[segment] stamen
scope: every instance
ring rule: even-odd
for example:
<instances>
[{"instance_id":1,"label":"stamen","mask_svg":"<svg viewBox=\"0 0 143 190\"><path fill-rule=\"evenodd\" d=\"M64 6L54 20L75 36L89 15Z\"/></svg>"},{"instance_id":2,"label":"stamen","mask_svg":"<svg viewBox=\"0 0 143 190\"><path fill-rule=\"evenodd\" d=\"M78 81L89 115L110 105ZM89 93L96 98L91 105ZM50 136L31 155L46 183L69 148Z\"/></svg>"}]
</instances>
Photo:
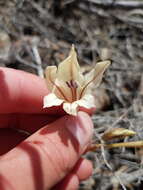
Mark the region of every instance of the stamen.
<instances>
[{"instance_id":1,"label":"stamen","mask_svg":"<svg viewBox=\"0 0 143 190\"><path fill-rule=\"evenodd\" d=\"M72 96L72 101L76 101L77 97L77 93L76 89L78 88L78 85L76 81L70 80L72 81L67 81L66 83L69 88L70 88Z\"/></svg>"},{"instance_id":2,"label":"stamen","mask_svg":"<svg viewBox=\"0 0 143 190\"><path fill-rule=\"evenodd\" d=\"M76 81L70 80L72 81L67 81L66 83L69 88L78 88L78 83L77 85Z\"/></svg>"},{"instance_id":3,"label":"stamen","mask_svg":"<svg viewBox=\"0 0 143 190\"><path fill-rule=\"evenodd\" d=\"M71 84L70 81L67 81L66 83L69 88L71 88Z\"/></svg>"},{"instance_id":4,"label":"stamen","mask_svg":"<svg viewBox=\"0 0 143 190\"><path fill-rule=\"evenodd\" d=\"M78 88L78 86L76 82L77 81L70 80L72 81L70 81L73 88Z\"/></svg>"}]
</instances>

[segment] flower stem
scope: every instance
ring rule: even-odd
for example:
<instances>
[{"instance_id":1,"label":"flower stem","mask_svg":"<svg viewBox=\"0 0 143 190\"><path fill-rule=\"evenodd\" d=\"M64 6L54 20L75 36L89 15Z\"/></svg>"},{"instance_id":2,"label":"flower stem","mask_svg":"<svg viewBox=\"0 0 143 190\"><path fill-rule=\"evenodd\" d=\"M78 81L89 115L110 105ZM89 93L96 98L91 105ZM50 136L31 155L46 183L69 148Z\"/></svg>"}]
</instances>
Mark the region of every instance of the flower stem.
<instances>
[{"instance_id":1,"label":"flower stem","mask_svg":"<svg viewBox=\"0 0 143 190\"><path fill-rule=\"evenodd\" d=\"M101 148L102 147L109 149L116 148L124 147L129 148L142 148L143 146L143 141L134 141L136 142L132 141L134 142L126 142L120 143L106 144L97 144L91 145L91 146L87 148L87 152L90 151L96 151L96 150Z\"/></svg>"}]
</instances>

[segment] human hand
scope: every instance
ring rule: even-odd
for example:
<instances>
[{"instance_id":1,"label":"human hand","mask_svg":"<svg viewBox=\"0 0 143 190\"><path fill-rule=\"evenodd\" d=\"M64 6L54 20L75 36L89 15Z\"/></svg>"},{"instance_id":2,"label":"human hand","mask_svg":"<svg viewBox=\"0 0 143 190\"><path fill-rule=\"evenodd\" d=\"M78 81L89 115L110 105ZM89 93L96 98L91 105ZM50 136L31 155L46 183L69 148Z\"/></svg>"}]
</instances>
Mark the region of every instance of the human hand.
<instances>
[{"instance_id":1,"label":"human hand","mask_svg":"<svg viewBox=\"0 0 143 190\"><path fill-rule=\"evenodd\" d=\"M78 189L79 182L90 176L92 171L92 166L90 162L85 159L80 158L80 157L87 147L90 142L92 134L92 123L89 116L85 112L80 112L76 118L72 116L66 115L62 116L63 114L62 110L58 110L54 108L46 110L42 110L42 104L43 98L48 92L44 80L34 75L30 74L24 72L6 68L0 68L0 87L1 91L0 96L0 154L2 155L0 159L0 189L3 190L44 190L51 189L74 190ZM23 130L29 132L30 136L26 133L23 133Z\"/></svg>"}]
</instances>

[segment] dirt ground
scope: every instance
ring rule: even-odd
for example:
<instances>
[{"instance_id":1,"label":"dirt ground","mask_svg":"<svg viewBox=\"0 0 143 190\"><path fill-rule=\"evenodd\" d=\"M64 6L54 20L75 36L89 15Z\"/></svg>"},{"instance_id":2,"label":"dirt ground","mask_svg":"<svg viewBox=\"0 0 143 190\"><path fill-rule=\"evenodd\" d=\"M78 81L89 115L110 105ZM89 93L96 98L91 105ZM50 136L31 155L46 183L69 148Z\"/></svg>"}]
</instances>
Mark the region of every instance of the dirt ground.
<instances>
[{"instance_id":1,"label":"dirt ground","mask_svg":"<svg viewBox=\"0 0 143 190\"><path fill-rule=\"evenodd\" d=\"M78 52L79 62L84 72L86 72L95 65L97 61L109 59L113 62L105 75L101 87L97 89L93 89L93 93L96 99L97 110L93 117L95 127L94 142L99 143L102 135L107 129L120 127L133 130L138 133L134 136L116 140L110 142L138 141L143 139L143 60L143 2L139 0L46 0L0 0L0 66L18 69L33 73L42 76L43 69L48 65L56 65L68 55L71 44L74 44ZM94 172L91 178L80 185L80 190L105 190L134 189L139 190L143 189L143 171L142 167L143 161L143 150L140 148L133 149L129 148L117 148L109 150L99 150L95 152L91 152L87 153L86 157L93 161L94 168Z\"/></svg>"}]
</instances>

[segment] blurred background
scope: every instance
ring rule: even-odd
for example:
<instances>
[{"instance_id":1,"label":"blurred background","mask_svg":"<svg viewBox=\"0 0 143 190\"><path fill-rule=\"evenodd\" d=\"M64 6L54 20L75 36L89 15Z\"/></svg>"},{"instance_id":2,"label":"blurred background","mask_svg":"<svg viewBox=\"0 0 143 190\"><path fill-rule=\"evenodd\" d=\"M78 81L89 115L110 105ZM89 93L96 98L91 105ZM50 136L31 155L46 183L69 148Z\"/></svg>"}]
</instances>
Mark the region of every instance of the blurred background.
<instances>
[{"instance_id":1,"label":"blurred background","mask_svg":"<svg viewBox=\"0 0 143 190\"><path fill-rule=\"evenodd\" d=\"M0 0L0 66L23 70L38 75L42 77L44 69L48 65L57 65L67 56L72 44L74 44L78 53L78 59L84 73L88 72L98 61L110 59L112 64L106 73L104 77L102 85L97 89L93 88L93 93L95 97L97 108L96 114L92 115L95 127L94 142L99 143L103 133L108 129L121 127L136 131L138 134L133 137L109 141L112 142L121 142L143 140L143 44L143 0ZM143 171L142 167L143 159L143 149L135 149L119 148L110 150L99 150L87 153L86 157L93 161L94 168L94 172L91 178L80 185L80 190L118 190L122 189L126 190L131 189L139 190L143 189Z\"/></svg>"}]
</instances>

